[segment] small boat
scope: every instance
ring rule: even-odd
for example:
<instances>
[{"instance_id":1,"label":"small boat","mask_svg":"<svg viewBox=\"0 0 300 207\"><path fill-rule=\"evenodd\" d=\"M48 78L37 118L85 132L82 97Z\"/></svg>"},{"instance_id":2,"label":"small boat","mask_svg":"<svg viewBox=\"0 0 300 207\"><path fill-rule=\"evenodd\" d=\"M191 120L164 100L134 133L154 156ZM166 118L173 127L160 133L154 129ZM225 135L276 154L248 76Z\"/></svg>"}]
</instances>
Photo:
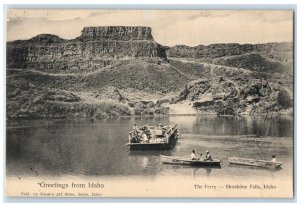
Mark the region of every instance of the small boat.
<instances>
[{"instance_id":1,"label":"small boat","mask_svg":"<svg viewBox=\"0 0 300 207\"><path fill-rule=\"evenodd\" d=\"M260 160L245 158L231 157L233 158L229 158L229 164L245 166L257 167L260 168L273 169L280 168L283 163L279 162L276 162L274 163L270 161L264 160Z\"/></svg>"},{"instance_id":2,"label":"small boat","mask_svg":"<svg viewBox=\"0 0 300 207\"><path fill-rule=\"evenodd\" d=\"M221 160L215 159L212 160L214 161L204 161L203 159L199 159L193 160L190 158L179 157L167 156L161 155L162 161L162 163L166 164L181 165L187 165L201 167L220 167L221 165Z\"/></svg>"},{"instance_id":3,"label":"small boat","mask_svg":"<svg viewBox=\"0 0 300 207\"><path fill-rule=\"evenodd\" d=\"M146 125L141 127L136 130L133 130L129 132L129 141L126 145L130 147L130 150L150 150L148 151L157 150L169 150L173 148L175 146L180 135L177 128L177 127L176 123L175 125L165 126L160 125L156 126L152 126Z\"/></svg>"}]
</instances>

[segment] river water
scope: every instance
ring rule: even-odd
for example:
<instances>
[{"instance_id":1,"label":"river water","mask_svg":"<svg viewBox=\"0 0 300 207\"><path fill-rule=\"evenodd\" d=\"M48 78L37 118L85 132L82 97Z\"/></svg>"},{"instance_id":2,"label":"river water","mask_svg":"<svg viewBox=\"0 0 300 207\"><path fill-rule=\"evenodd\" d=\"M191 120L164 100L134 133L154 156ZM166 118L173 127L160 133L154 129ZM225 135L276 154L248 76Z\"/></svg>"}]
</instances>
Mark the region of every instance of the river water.
<instances>
[{"instance_id":1,"label":"river water","mask_svg":"<svg viewBox=\"0 0 300 207\"><path fill-rule=\"evenodd\" d=\"M197 177L229 177L237 179L250 179L258 177L291 177L293 173L293 118L284 116L275 117L271 120L265 120L265 117L252 117L244 116L235 118L229 117L220 117L209 115L201 116L141 117L143 118L126 117L91 121L82 119L76 120L29 120L7 121L6 153L6 169L7 175L14 176L62 176L66 175L83 176L131 176L140 175L152 177L160 175L167 175ZM139 126L146 124L155 125L159 123L166 125L177 123L181 137L174 149L167 151L140 151L130 152L126 144L128 140L128 134L135 122ZM196 150L196 155L207 150L211 153L213 158L222 160L222 168L197 168L162 164L159 154L177 156L190 156L192 148ZM276 171L232 166L228 165L228 157L240 157L271 160L272 154L276 155L277 161L284 163L281 169ZM256 133L260 136L255 138Z\"/></svg>"}]
</instances>

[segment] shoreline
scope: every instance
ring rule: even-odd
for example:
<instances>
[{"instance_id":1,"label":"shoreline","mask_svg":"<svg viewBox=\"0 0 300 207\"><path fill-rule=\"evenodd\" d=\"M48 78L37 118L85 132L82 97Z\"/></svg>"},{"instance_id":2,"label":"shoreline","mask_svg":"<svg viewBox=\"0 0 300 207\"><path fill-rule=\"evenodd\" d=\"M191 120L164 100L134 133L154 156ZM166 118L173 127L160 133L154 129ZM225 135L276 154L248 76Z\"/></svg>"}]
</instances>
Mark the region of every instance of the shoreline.
<instances>
[{"instance_id":1,"label":"shoreline","mask_svg":"<svg viewBox=\"0 0 300 207\"><path fill-rule=\"evenodd\" d=\"M251 115L247 113L243 113L236 115L219 115L216 113L190 113L188 114L167 114L147 115L132 115L108 116L104 116L100 118L79 117L41 117L43 116L36 118L20 117L14 118L7 118L6 116L6 121L13 120L37 120L41 119L48 120L56 120L54 119L69 120L83 119L92 120L98 120L118 118L147 118L166 117L170 117L191 116L208 116L229 117L254 117L265 116L269 114L267 113L259 113L253 114ZM294 113L290 114L286 112L272 112L273 115L277 116L281 116L294 117Z\"/></svg>"}]
</instances>

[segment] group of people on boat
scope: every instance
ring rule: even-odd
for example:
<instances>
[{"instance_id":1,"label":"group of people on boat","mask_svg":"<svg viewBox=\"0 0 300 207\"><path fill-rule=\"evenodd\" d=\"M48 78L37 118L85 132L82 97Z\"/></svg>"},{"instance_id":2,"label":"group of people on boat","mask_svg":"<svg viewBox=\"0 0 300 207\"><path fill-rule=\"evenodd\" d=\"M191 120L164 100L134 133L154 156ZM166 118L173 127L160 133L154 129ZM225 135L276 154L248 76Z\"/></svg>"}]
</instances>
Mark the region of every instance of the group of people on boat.
<instances>
[{"instance_id":1,"label":"group of people on boat","mask_svg":"<svg viewBox=\"0 0 300 207\"><path fill-rule=\"evenodd\" d=\"M156 130L155 128L156 134L151 130L149 124L144 126L138 129L136 124L134 124L133 129L133 136L131 142L139 143L143 143L156 142L157 135L163 137L167 129L160 123L156 128Z\"/></svg>"},{"instance_id":2,"label":"group of people on boat","mask_svg":"<svg viewBox=\"0 0 300 207\"><path fill-rule=\"evenodd\" d=\"M205 156L205 158L202 158L202 154L203 155L201 152L199 157L196 157L195 152L195 150L192 150L191 157L192 160L200 160L209 161L213 161L213 159L210 153L208 152L210 151L206 151Z\"/></svg>"}]
</instances>

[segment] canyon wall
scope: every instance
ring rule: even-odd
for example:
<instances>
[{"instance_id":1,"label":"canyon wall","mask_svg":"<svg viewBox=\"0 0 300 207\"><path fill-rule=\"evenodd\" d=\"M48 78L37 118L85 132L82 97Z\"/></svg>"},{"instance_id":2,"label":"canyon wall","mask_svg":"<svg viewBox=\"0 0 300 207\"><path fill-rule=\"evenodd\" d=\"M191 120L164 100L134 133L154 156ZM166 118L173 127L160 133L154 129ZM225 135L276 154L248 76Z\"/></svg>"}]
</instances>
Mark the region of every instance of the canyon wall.
<instances>
[{"instance_id":1,"label":"canyon wall","mask_svg":"<svg viewBox=\"0 0 300 207\"><path fill-rule=\"evenodd\" d=\"M38 35L28 40L20 40L7 43L7 67L12 68L26 68L56 71L67 70L78 70L97 69L105 66L109 64L114 60L119 59L155 58L166 59L165 49L159 44L154 41L151 32L151 28L147 27L85 27L82 31L81 36L71 40L65 40L55 35L45 34Z\"/></svg>"}]
</instances>

